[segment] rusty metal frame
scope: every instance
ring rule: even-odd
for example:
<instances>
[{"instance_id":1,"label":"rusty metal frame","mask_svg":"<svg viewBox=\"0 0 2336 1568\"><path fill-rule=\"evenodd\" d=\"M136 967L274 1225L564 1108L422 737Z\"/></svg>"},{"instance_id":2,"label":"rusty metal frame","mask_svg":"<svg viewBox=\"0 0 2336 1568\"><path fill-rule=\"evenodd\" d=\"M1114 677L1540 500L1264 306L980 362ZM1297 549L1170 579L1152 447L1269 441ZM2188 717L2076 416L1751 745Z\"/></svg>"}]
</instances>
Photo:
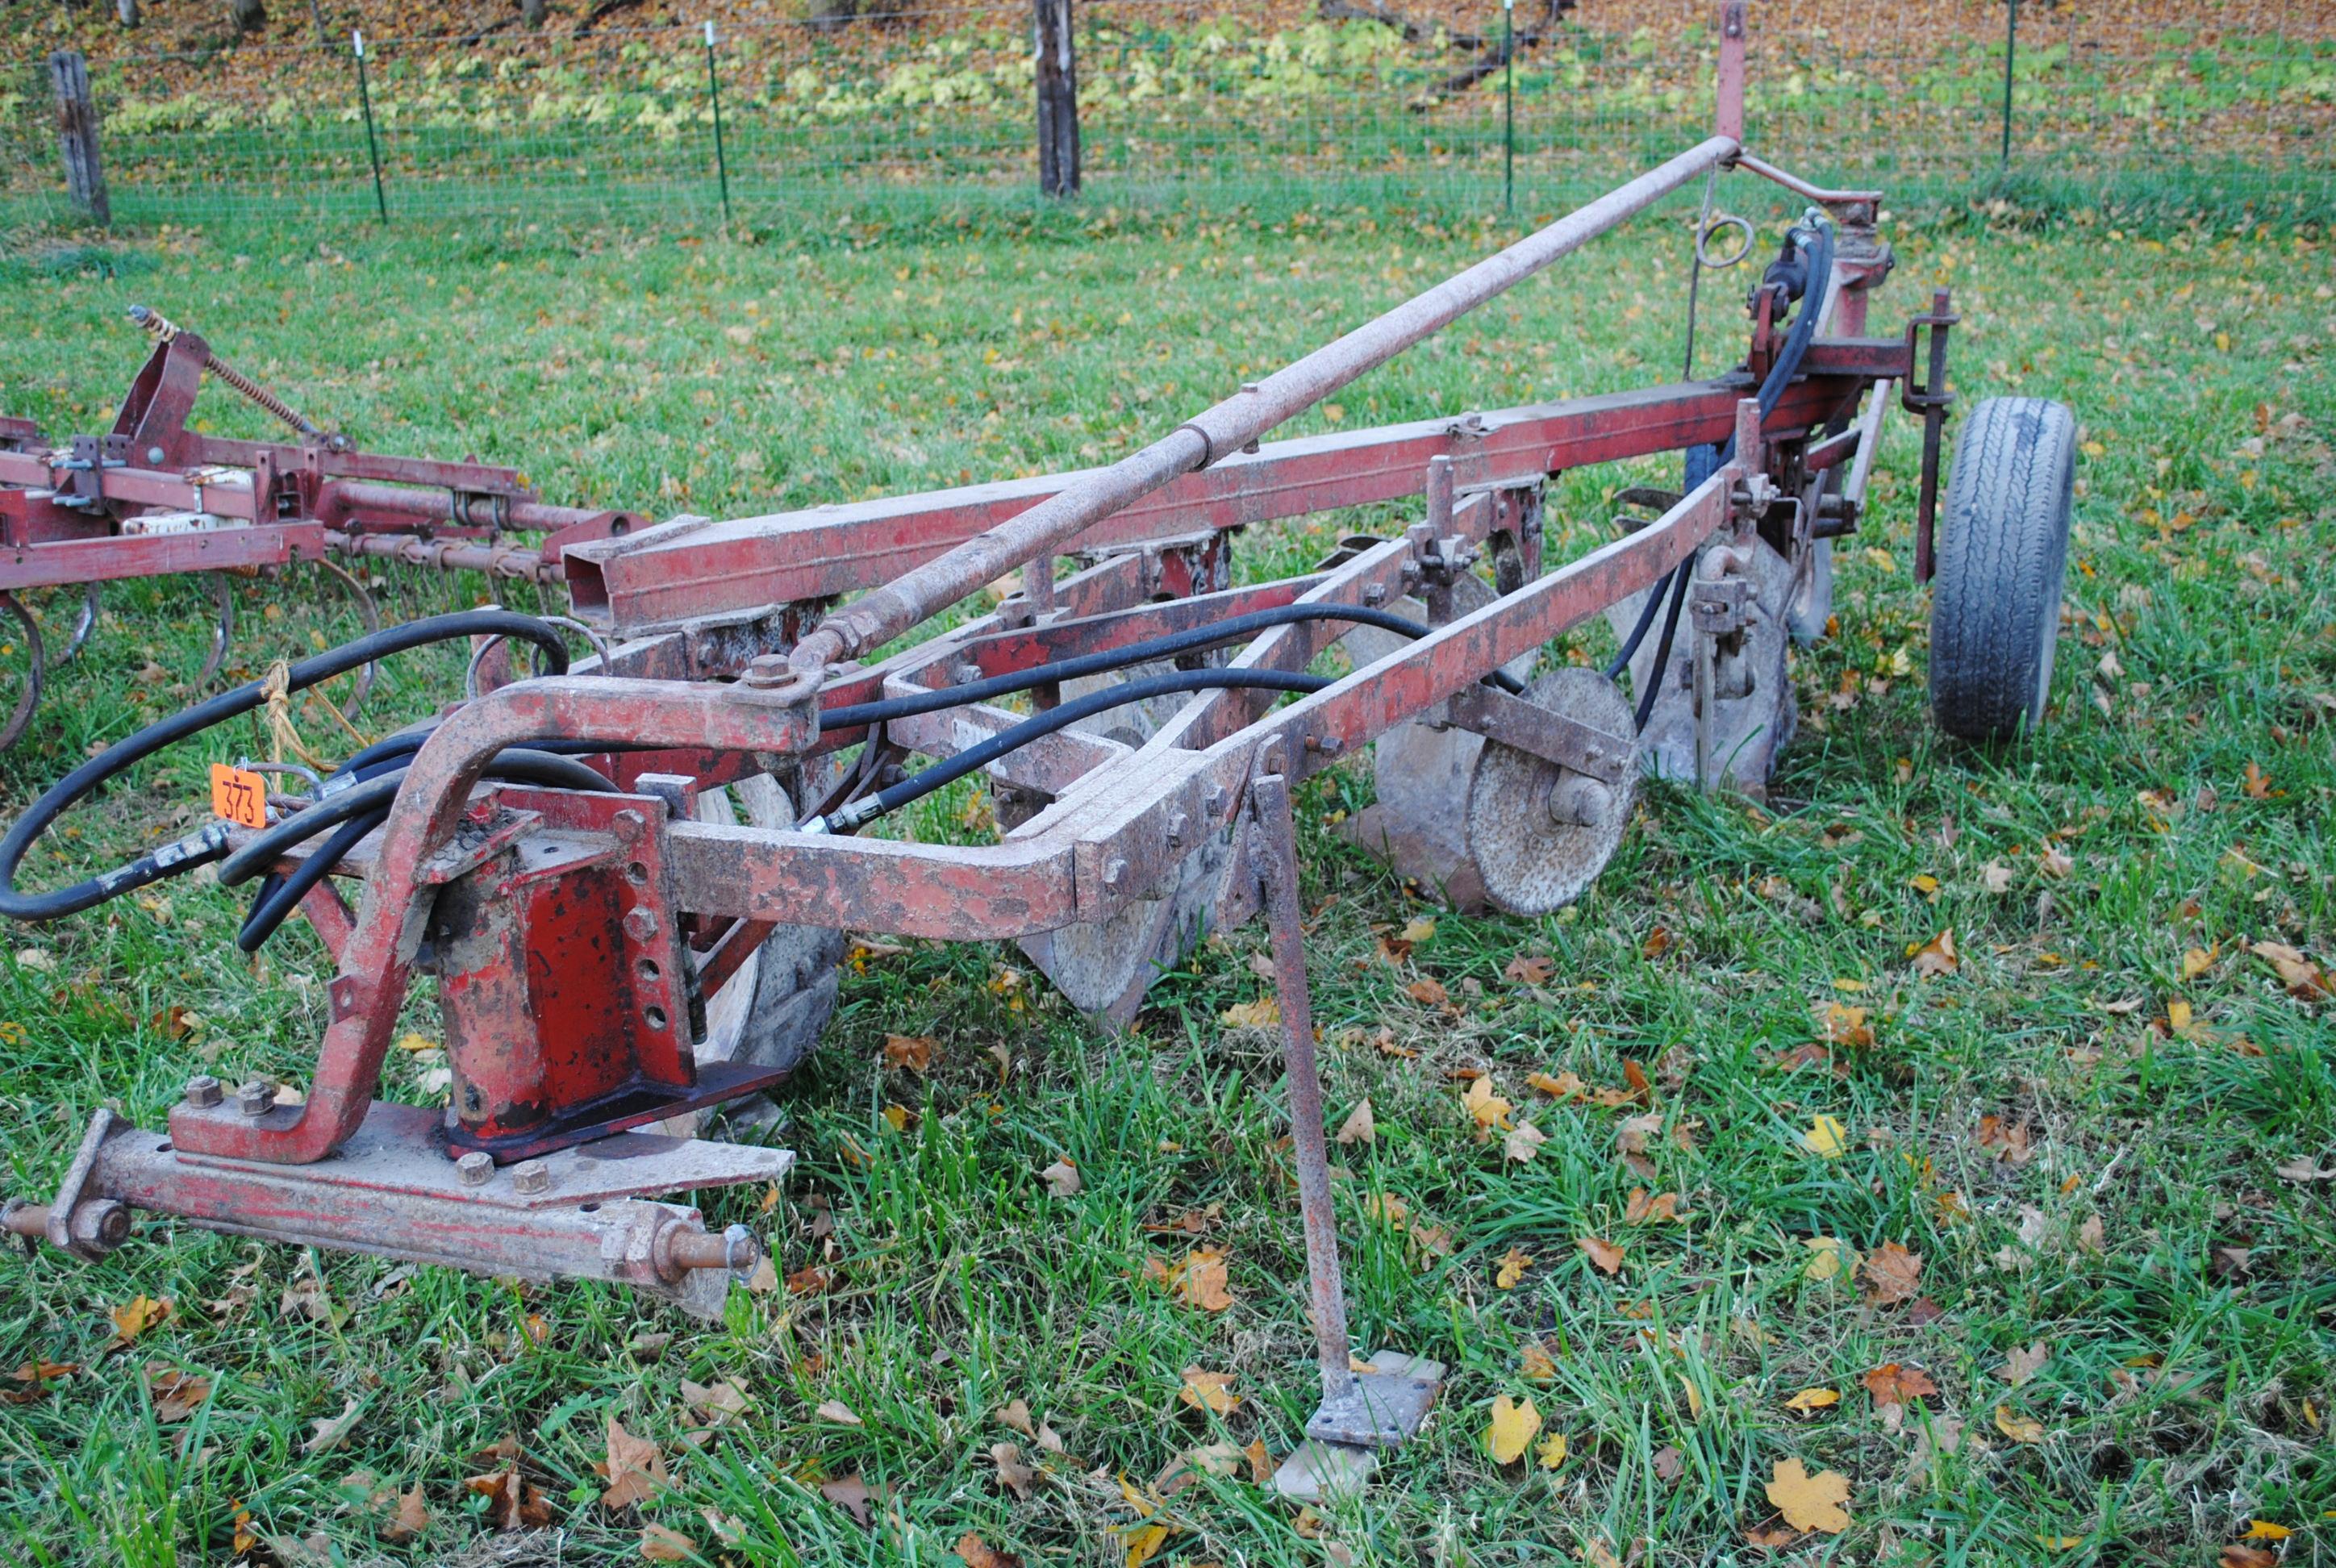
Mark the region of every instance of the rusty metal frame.
<instances>
[{"instance_id":1,"label":"rusty metal frame","mask_svg":"<svg viewBox=\"0 0 2336 1568\"><path fill-rule=\"evenodd\" d=\"M1745 585L1731 576L1765 537L1797 552L1812 536L1801 493L1843 467L1853 527L1891 385L1926 420L1925 515L1944 403L1945 297L1901 336L1864 336L1866 294L1889 274L1873 192L1822 190L1747 156L1741 146L1745 5L1724 5L1717 135L1101 468L772 516L612 530L509 496L483 531L519 516L571 531L560 554L575 606L615 636L608 656L571 675L500 686L459 706L419 746L384 827L343 869L363 872L355 910L325 883L303 905L334 957L330 1019L306 1095L293 1104L189 1086L168 1135L97 1130L84 1174L105 1197L220 1228L461 1264L463 1231L485 1225L496 1238L469 1266L509 1267L511 1258L680 1294L679 1275L734 1266L676 1213L638 1215L646 1230L588 1261L580 1210L540 1195L633 1124L767 1082L687 1073L672 1047L632 1037L622 1103L530 1088L548 1066L525 972L543 953L505 904L622 865L637 888L607 950L655 962L648 989L611 986L611 1006L671 1036L675 974L717 986L773 929L791 925L938 939L1035 940L1134 917L1173 898L1228 844L1209 911L1220 924L1264 909L1270 924L1324 1399L1309 1436L1341 1445L1398 1442L1433 1398L1433 1379L1403 1357L1381 1382L1350 1370L1299 916L1291 792L1407 722L1455 726L1609 786L1625 780L1636 742L1487 687L1487 677L1680 571L1695 573L1699 667ZM1714 379L1270 443L1273 427L1695 179L1735 166L1830 206L1844 234L1832 325L1765 421L1752 394L1773 335L1765 290L1746 369ZM1030 808L991 845L919 842L694 820L693 794L861 745L888 755L958 756L1030 716L996 703L827 724L841 709L934 693L1290 606L1291 616L1217 650L1224 673L1309 671L1353 626L1335 616L1416 599L1427 605L1426 631L1276 707L1253 687L1200 690L1134 741L1064 728L992 762L987 776ZM265 530L288 548L442 549L375 530L445 525L439 538L477 539L480 521L458 492L425 504L422 472L308 443L297 456L316 482L303 519ZM1733 456L1645 524L1553 568L1542 560L1541 490L1551 475L1582 465L1732 441ZM378 1076L413 979L437 973L468 1074L503 1087L436 1118L377 1101ZM1227 537L1251 522L1419 496L1421 518L1391 538L1351 540L1310 572L1269 583L1231 584ZM481 784L497 753L545 736L609 748L596 762L624 794L579 797ZM126 468L78 471L109 500L163 508L206 505L195 475ZM248 461L244 518L264 520L278 449L201 447L202 461ZM0 484L55 483L52 454L0 451ZM932 623L1012 570L1023 589L952 628ZM1498 591L1470 609L1454 586L1489 561ZM450 965L440 948L476 928L501 945ZM510 1164L520 1203L464 1195ZM638 1266L678 1225L686 1262ZM511 858L556 831L562 847L523 872ZM590 1200L652 1193L650 1166ZM417 1214L439 1240L399 1242L394 1225ZM157 361L151 394L185 381L185 365Z\"/></svg>"}]
</instances>

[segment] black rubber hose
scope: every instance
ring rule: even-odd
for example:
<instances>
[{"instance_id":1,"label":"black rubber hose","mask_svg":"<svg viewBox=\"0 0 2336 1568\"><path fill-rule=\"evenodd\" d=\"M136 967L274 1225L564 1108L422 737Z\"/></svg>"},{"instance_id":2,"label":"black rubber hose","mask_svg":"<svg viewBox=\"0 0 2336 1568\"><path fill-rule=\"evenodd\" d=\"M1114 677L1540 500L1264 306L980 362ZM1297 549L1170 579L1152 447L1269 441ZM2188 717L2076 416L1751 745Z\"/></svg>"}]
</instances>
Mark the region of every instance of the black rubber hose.
<instances>
[{"instance_id":1,"label":"black rubber hose","mask_svg":"<svg viewBox=\"0 0 2336 1568\"><path fill-rule=\"evenodd\" d=\"M1095 674L1106 673L1138 663L1241 641L1274 626L1319 619L1348 620L1416 638L1429 635L1435 628L1382 609L1336 603L1272 606L1219 622L1093 654L1080 656L976 682L830 710L822 715L822 730L830 732L921 715ZM1486 677L1513 694L1523 691L1523 683L1497 669Z\"/></svg>"},{"instance_id":2,"label":"black rubber hose","mask_svg":"<svg viewBox=\"0 0 2336 1568\"><path fill-rule=\"evenodd\" d=\"M1762 421L1772 413L1798 371L1811 343L1829 291L1834 240L1831 227L1819 227L1807 254L1806 283L1802 292L1806 302L1756 394ZM1636 726L1643 729L1672 648L1687 586L1681 563L1655 582L1633 628L1605 672L1610 679L1618 678L1643 641L1668 587L1669 602L1651 681L1636 707ZM1691 492L1735 456L1736 442L1733 435L1718 447L1701 446L1689 449L1683 466L1686 489Z\"/></svg>"},{"instance_id":3,"label":"black rubber hose","mask_svg":"<svg viewBox=\"0 0 2336 1568\"><path fill-rule=\"evenodd\" d=\"M356 816L389 807L404 781L407 770L401 768L340 790L250 838L222 862L218 878L222 886L235 886L262 873L289 848ZM483 776L497 780L600 793L613 792L615 786L604 776L575 759L526 748L502 750L488 765Z\"/></svg>"},{"instance_id":4,"label":"black rubber hose","mask_svg":"<svg viewBox=\"0 0 2336 1568\"><path fill-rule=\"evenodd\" d=\"M343 823L332 835L287 876L271 875L255 900L236 937L237 947L246 953L257 952L295 911L312 889L326 876L356 844L388 818L386 811L377 811Z\"/></svg>"},{"instance_id":5,"label":"black rubber hose","mask_svg":"<svg viewBox=\"0 0 2336 1568\"><path fill-rule=\"evenodd\" d=\"M33 922L62 918L219 857L225 848L225 824L213 826L94 878L46 892L23 892L15 886L25 853L58 816L107 781L170 745L259 707L266 699L266 682L255 680L140 730L74 769L34 802L0 839L0 915ZM404 650L469 636L498 633L529 641L543 648L555 673L565 672L568 655L556 629L536 618L508 611L479 610L440 616L388 628L290 666L286 688L294 692Z\"/></svg>"},{"instance_id":6,"label":"black rubber hose","mask_svg":"<svg viewBox=\"0 0 2336 1568\"><path fill-rule=\"evenodd\" d=\"M1157 696L1216 688L1260 689L1310 693L1332 685L1331 677L1298 672L1261 669L1211 669L1174 672L1124 683L1061 704L880 792L840 809L825 821L822 831L843 833L926 796L1007 754L1087 716ZM874 722L871 704L839 708L822 717L838 729Z\"/></svg>"}]
</instances>

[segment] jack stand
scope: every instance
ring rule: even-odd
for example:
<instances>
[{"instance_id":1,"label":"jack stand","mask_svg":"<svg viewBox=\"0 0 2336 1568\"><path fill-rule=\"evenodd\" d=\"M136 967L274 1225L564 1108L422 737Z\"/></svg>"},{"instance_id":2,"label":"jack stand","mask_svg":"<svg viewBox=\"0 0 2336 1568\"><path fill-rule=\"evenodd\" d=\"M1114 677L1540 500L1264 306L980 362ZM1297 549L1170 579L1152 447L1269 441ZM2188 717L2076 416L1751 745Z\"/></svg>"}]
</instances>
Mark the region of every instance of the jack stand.
<instances>
[{"instance_id":1,"label":"jack stand","mask_svg":"<svg viewBox=\"0 0 2336 1568\"><path fill-rule=\"evenodd\" d=\"M1323 1401L1306 1425L1307 1440L1278 1469L1272 1486L1281 1495L1311 1502L1335 1491L1358 1491L1377 1467L1377 1450L1397 1446L1417 1431L1434 1403L1444 1373L1442 1364L1384 1349L1359 1367L1350 1353L1329 1174L1323 1105L1311 1020L1299 893L1294 823L1288 782L1270 751L1250 782L1251 845L1273 949L1276 990L1283 1029L1293 1148L1308 1256L1309 1294Z\"/></svg>"}]
</instances>

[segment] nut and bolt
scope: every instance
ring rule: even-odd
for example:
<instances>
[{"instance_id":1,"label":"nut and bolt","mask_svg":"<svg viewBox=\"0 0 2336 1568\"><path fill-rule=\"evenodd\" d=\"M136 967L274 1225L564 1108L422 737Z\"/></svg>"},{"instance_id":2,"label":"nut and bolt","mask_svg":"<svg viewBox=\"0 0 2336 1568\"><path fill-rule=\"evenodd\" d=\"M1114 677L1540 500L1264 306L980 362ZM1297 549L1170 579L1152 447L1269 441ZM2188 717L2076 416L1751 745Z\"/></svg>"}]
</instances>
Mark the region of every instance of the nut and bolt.
<instances>
[{"instance_id":1,"label":"nut and bolt","mask_svg":"<svg viewBox=\"0 0 2336 1568\"><path fill-rule=\"evenodd\" d=\"M627 937L635 942L647 945L657 935L658 924L656 914L646 906L635 906L623 918L622 926Z\"/></svg>"},{"instance_id":2,"label":"nut and bolt","mask_svg":"<svg viewBox=\"0 0 2336 1568\"><path fill-rule=\"evenodd\" d=\"M541 1159L530 1159L514 1166L511 1173L515 1188L521 1193L530 1195L540 1194L549 1190L550 1183L550 1174L548 1165Z\"/></svg>"},{"instance_id":3,"label":"nut and bolt","mask_svg":"<svg viewBox=\"0 0 2336 1568\"><path fill-rule=\"evenodd\" d=\"M978 665L971 662L960 662L951 667L950 677L952 684L961 686L975 684L985 678L983 672Z\"/></svg>"},{"instance_id":4,"label":"nut and bolt","mask_svg":"<svg viewBox=\"0 0 2336 1568\"><path fill-rule=\"evenodd\" d=\"M774 654L762 654L750 659L739 677L740 684L754 689L768 689L784 685L789 677L787 659L783 656Z\"/></svg>"},{"instance_id":5,"label":"nut and bolt","mask_svg":"<svg viewBox=\"0 0 2336 1568\"><path fill-rule=\"evenodd\" d=\"M1114 857L1107 862L1103 872L1103 885L1108 891L1117 891L1123 890L1127 884L1130 866L1124 858Z\"/></svg>"},{"instance_id":6,"label":"nut and bolt","mask_svg":"<svg viewBox=\"0 0 2336 1568\"><path fill-rule=\"evenodd\" d=\"M212 1075L196 1075L188 1080L183 1090L183 1100L191 1107L204 1109L219 1106L223 1101L224 1089L220 1080Z\"/></svg>"},{"instance_id":7,"label":"nut and bolt","mask_svg":"<svg viewBox=\"0 0 2336 1568\"><path fill-rule=\"evenodd\" d=\"M254 1117L263 1115L271 1109L275 1102L274 1086L264 1081L254 1079L240 1085L237 1091L238 1107L244 1115Z\"/></svg>"},{"instance_id":8,"label":"nut and bolt","mask_svg":"<svg viewBox=\"0 0 2336 1568\"><path fill-rule=\"evenodd\" d=\"M638 838L647 826L647 819L640 811L626 807L613 814L612 824L618 836L628 839Z\"/></svg>"},{"instance_id":9,"label":"nut and bolt","mask_svg":"<svg viewBox=\"0 0 2336 1568\"><path fill-rule=\"evenodd\" d=\"M1362 602L1367 607L1377 607L1383 604L1387 597L1385 585L1377 583L1365 585L1362 595Z\"/></svg>"},{"instance_id":10,"label":"nut and bolt","mask_svg":"<svg viewBox=\"0 0 2336 1568\"><path fill-rule=\"evenodd\" d=\"M492 1177L494 1167L492 1156L482 1150L464 1153L455 1163L458 1177L463 1186L475 1187L486 1184Z\"/></svg>"},{"instance_id":11,"label":"nut and bolt","mask_svg":"<svg viewBox=\"0 0 2336 1568\"><path fill-rule=\"evenodd\" d=\"M1166 823L1165 834L1168 844L1173 847L1181 845L1189 829L1189 819L1186 812L1177 811L1171 813Z\"/></svg>"}]
</instances>

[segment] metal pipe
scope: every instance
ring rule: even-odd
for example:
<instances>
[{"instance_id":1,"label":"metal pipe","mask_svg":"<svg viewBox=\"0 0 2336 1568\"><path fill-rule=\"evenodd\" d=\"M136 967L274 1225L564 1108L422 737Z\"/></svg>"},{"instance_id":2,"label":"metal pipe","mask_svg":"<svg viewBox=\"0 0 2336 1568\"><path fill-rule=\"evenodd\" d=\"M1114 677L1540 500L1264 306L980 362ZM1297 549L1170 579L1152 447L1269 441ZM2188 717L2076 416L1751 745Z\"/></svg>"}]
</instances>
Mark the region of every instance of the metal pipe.
<instances>
[{"instance_id":1,"label":"metal pipe","mask_svg":"<svg viewBox=\"0 0 2336 1568\"><path fill-rule=\"evenodd\" d=\"M1733 167L1768 180L1815 204L1830 208L1836 205L1862 201L1879 203L1884 194L1877 190L1835 190L1819 187L1788 172L1748 152L1742 152L1733 161Z\"/></svg>"},{"instance_id":2,"label":"metal pipe","mask_svg":"<svg viewBox=\"0 0 2336 1568\"><path fill-rule=\"evenodd\" d=\"M561 565L533 550L496 548L452 541L427 541L399 534L354 534L327 531L323 537L328 549L344 555L388 559L411 565L444 570L476 570L498 577L556 583L561 578Z\"/></svg>"},{"instance_id":3,"label":"metal pipe","mask_svg":"<svg viewBox=\"0 0 2336 1568\"><path fill-rule=\"evenodd\" d=\"M1715 136L1204 411L1166 435L871 592L831 618L799 644L789 660L802 692L816 685L831 661L861 654L891 639L1044 551L1060 553L1084 531L1182 475L1240 451L1271 429L1578 248L1741 151L1734 139Z\"/></svg>"},{"instance_id":4,"label":"metal pipe","mask_svg":"<svg viewBox=\"0 0 2336 1568\"><path fill-rule=\"evenodd\" d=\"M435 522L467 522L472 520L456 516L452 492L439 488L350 480L331 481L330 493L346 511L365 513L386 513ZM550 531L586 522L605 514L597 509L560 506L521 495L493 496L494 519L504 528L530 531Z\"/></svg>"}]
</instances>

